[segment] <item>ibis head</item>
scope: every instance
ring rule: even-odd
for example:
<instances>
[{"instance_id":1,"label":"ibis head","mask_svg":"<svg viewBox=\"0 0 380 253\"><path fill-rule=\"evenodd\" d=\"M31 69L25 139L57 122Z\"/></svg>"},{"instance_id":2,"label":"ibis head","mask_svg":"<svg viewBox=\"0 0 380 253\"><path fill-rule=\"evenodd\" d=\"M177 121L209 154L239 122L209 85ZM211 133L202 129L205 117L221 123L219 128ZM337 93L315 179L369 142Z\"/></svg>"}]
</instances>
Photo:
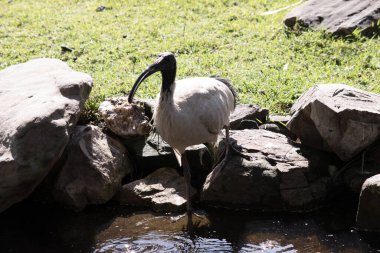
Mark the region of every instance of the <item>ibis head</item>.
<instances>
[{"instance_id":1,"label":"ibis head","mask_svg":"<svg viewBox=\"0 0 380 253\"><path fill-rule=\"evenodd\" d=\"M176 74L176 60L174 54L169 52L165 52L158 55L156 61L145 69L140 75L137 79L132 88L129 94L128 101L130 103L132 103L134 94L135 94L139 86L146 78L155 73L160 71L162 75L162 85L161 90L165 92L170 90L170 86L174 83Z\"/></svg>"}]
</instances>

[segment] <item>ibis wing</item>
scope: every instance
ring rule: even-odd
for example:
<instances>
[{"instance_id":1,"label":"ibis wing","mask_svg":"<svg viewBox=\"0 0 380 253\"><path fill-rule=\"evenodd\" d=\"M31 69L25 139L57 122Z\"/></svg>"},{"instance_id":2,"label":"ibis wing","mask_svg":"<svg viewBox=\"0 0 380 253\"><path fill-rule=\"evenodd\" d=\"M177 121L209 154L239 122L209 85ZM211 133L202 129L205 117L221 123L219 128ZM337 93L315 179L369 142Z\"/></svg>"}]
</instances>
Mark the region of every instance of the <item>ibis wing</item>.
<instances>
[{"instance_id":1,"label":"ibis wing","mask_svg":"<svg viewBox=\"0 0 380 253\"><path fill-rule=\"evenodd\" d=\"M234 96L228 87L221 82L213 78L193 78L189 79L185 79L178 82L175 91L178 104L181 108L185 103L188 110L187 114L194 124L197 120L210 134L217 135L224 126L229 125L229 117L230 113L234 108Z\"/></svg>"}]
</instances>

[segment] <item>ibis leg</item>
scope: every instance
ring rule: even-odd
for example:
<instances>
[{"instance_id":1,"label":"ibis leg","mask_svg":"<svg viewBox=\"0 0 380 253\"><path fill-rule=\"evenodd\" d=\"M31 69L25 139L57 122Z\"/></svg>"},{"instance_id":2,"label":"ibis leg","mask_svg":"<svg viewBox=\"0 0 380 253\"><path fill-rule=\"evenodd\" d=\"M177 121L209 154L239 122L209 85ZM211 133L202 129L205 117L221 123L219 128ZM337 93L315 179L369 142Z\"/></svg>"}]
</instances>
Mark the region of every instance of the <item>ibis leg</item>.
<instances>
[{"instance_id":1,"label":"ibis leg","mask_svg":"<svg viewBox=\"0 0 380 253\"><path fill-rule=\"evenodd\" d=\"M231 149L230 145L229 128L227 127L225 127L225 137L226 135L225 142L225 147L223 151L219 157L218 161L215 166L214 168L215 172L215 174L218 174L225 166L227 162L231 157L231 153L230 149Z\"/></svg>"},{"instance_id":2,"label":"ibis leg","mask_svg":"<svg viewBox=\"0 0 380 253\"><path fill-rule=\"evenodd\" d=\"M186 152L181 155L181 157L183 170L185 181L185 190L186 198L188 223L187 224L188 232L192 232L193 226L192 219L193 209L191 201L191 177L190 168L186 154Z\"/></svg>"},{"instance_id":3,"label":"ibis leg","mask_svg":"<svg viewBox=\"0 0 380 253\"><path fill-rule=\"evenodd\" d=\"M227 127L225 127L226 133L226 156L228 160L232 155L233 154L241 157L250 161L251 157L242 153L242 148L241 146L237 144L236 140L230 139L229 134L229 128Z\"/></svg>"}]
</instances>

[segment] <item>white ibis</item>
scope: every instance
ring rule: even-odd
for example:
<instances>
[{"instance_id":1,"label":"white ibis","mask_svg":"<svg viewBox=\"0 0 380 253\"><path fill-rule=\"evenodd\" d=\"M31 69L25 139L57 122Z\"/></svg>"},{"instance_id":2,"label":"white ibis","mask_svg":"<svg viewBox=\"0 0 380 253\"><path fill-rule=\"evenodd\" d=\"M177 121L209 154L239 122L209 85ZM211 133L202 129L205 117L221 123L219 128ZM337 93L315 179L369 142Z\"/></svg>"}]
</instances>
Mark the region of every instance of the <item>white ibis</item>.
<instances>
[{"instance_id":1,"label":"white ibis","mask_svg":"<svg viewBox=\"0 0 380 253\"><path fill-rule=\"evenodd\" d=\"M156 72L160 71L162 75L162 84L160 93L158 95L153 118L156 129L161 136L173 149L180 165L182 165L186 184L186 194L188 219L191 224L192 208L190 197L190 167L185 152L186 148L190 146L205 143L215 143L221 129L225 128L227 145L224 158L216 165L215 169L221 169L229 158L231 145L229 139L229 119L230 113L234 110L236 102L236 95L229 81L216 77L199 77L180 80L175 81L176 73L176 61L175 56L171 53L168 52L159 54L155 62L139 75L129 94L128 101L132 103L133 97L141 82L148 77Z\"/></svg>"}]
</instances>

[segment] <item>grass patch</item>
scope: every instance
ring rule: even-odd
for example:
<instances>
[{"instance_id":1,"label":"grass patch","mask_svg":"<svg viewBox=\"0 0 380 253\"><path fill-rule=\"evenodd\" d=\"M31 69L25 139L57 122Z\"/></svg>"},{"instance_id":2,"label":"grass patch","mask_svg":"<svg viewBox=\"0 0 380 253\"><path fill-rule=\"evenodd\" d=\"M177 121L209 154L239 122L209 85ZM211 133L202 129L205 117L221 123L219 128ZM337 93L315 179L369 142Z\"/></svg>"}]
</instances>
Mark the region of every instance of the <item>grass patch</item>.
<instances>
[{"instance_id":1,"label":"grass patch","mask_svg":"<svg viewBox=\"0 0 380 253\"><path fill-rule=\"evenodd\" d=\"M281 8L299 1L295 0L217 1L188 1L184 0L170 1L142 1L90 0L84 1L62 0L51 1L47 0L0 1L0 69L35 58L44 57L57 58L67 62L73 69L91 74L94 80L94 87L86 106L87 111L96 112L98 106L106 97L123 94L129 90L140 72L153 61L159 52L171 51L176 53L178 64L177 79L195 76L219 75L229 79L233 82L240 96L240 103L254 103L270 109L272 113L285 114L294 101L307 89L317 83L343 83L380 94L380 44L378 40L362 38L357 35L350 38L335 38L322 32L308 31L290 31L285 28L282 21L289 9L272 15L262 16L261 13ZM137 95L141 97L154 97L160 89L160 78L158 74L141 85ZM101 4L105 7L103 11L96 11ZM62 50L62 45L74 50Z\"/></svg>"}]
</instances>

